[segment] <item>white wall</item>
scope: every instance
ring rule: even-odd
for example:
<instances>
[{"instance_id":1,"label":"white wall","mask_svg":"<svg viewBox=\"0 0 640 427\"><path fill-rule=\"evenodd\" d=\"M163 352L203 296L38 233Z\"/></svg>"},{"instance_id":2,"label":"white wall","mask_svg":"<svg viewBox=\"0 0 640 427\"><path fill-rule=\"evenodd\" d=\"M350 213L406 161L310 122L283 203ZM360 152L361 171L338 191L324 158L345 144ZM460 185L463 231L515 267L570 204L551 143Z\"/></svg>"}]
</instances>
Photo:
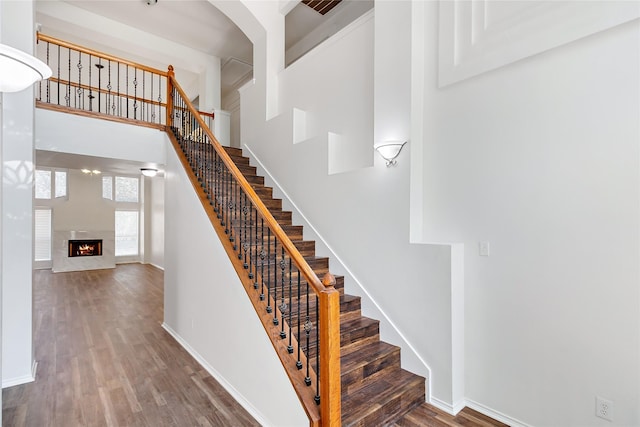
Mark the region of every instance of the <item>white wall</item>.
<instances>
[{"instance_id":1,"label":"white wall","mask_svg":"<svg viewBox=\"0 0 640 427\"><path fill-rule=\"evenodd\" d=\"M374 45L374 14L368 14L294 63L279 75L281 115L267 122L260 108L262 92L259 87L249 85L241 90L242 143L281 189L276 195L290 197L299 213L293 220L305 226L305 238L316 239L319 254L332 255L331 266L333 274L346 274L346 291L363 297L363 314L381 320L382 339L402 346L403 367L430 377L432 394L449 409L454 407L454 332L451 319L460 311L453 295L451 269L453 251L450 246L412 245L409 241L409 165L410 145L403 151L395 168L386 168L382 159L374 156L373 146L378 138L407 138L410 132L409 113L409 91L404 82L395 80L395 71L409 77L409 60L400 65L394 61L397 37L410 37L406 31L395 31L392 23L399 18L396 12L376 14L375 20L388 18L382 37L391 37L381 49ZM294 144L294 107L305 117L307 139ZM374 79L374 53L382 56L375 59L375 65L386 63L386 78ZM388 103L384 108L405 110L405 115L387 114L376 106ZM332 150L343 153L337 168L333 164ZM404 3L400 16L410 16L410 3ZM390 85L402 94L380 90L384 84Z\"/></svg>"},{"instance_id":2,"label":"white wall","mask_svg":"<svg viewBox=\"0 0 640 427\"><path fill-rule=\"evenodd\" d=\"M3 94L2 113L2 190L1 215L2 227L2 383L3 387L33 381L33 349L31 337L32 323L32 303L33 217L32 196L33 192L34 100L33 89L29 88L20 92ZM2 21L0 38L1 42L29 53L33 52L34 45L33 18L33 2L2 1L0 5L0 17Z\"/></svg>"},{"instance_id":3,"label":"white wall","mask_svg":"<svg viewBox=\"0 0 640 427\"><path fill-rule=\"evenodd\" d=\"M151 178L144 178L144 186L145 204L144 208L145 228L144 262L149 263L160 268L164 269L164 248L165 240L164 231L165 227L164 214L165 207L164 192L164 176L158 176Z\"/></svg>"},{"instance_id":4,"label":"white wall","mask_svg":"<svg viewBox=\"0 0 640 427\"><path fill-rule=\"evenodd\" d=\"M165 164L165 152L164 147L168 140L166 133L157 129L104 120L97 120L92 118L42 109L36 109L36 149L51 151L141 162L149 164Z\"/></svg>"},{"instance_id":5,"label":"white wall","mask_svg":"<svg viewBox=\"0 0 640 427\"><path fill-rule=\"evenodd\" d=\"M54 231L71 230L87 230L91 231L102 230L115 231L115 203L102 197L102 175L87 175L78 170L70 169L67 174L68 192L68 199L58 201L54 205L52 223Z\"/></svg>"},{"instance_id":6,"label":"white wall","mask_svg":"<svg viewBox=\"0 0 640 427\"><path fill-rule=\"evenodd\" d=\"M471 405L501 413L534 426L640 426L640 181L640 28L638 19L443 88L437 88L439 12L436 2L424 2L424 15L418 17L424 31L423 50L414 59L414 67L425 61L423 81L413 81L425 106L420 120L424 134L419 162L424 166L421 180L424 239L464 242L466 395ZM595 395L614 401L613 424L595 417ZM490 241L490 257L479 257L479 241ZM509 38L516 39L531 28L521 24ZM492 4L506 15L516 4ZM573 31L572 24L564 21L567 33ZM584 8L591 2L571 5ZM528 34L533 38L550 32Z\"/></svg>"},{"instance_id":7,"label":"white wall","mask_svg":"<svg viewBox=\"0 0 640 427\"><path fill-rule=\"evenodd\" d=\"M278 427L290 427L308 425L308 421L273 348L238 277L173 149L168 147L165 185L165 199L170 202L165 205L165 290L164 327L189 350L262 425Z\"/></svg>"}]
</instances>

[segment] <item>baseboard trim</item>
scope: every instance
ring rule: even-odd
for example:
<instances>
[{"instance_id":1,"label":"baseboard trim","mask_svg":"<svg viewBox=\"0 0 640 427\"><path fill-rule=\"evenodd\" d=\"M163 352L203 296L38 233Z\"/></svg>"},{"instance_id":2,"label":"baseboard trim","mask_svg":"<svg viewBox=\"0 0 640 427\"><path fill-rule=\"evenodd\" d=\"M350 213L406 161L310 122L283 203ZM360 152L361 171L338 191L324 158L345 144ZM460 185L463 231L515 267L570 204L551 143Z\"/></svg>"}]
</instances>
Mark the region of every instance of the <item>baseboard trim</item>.
<instances>
[{"instance_id":1,"label":"baseboard trim","mask_svg":"<svg viewBox=\"0 0 640 427\"><path fill-rule=\"evenodd\" d=\"M14 378L6 380L3 379L2 384L2 389L15 386L26 384L35 381L38 363L34 360L32 364L31 373L30 375L26 375L21 377Z\"/></svg>"},{"instance_id":2,"label":"baseboard trim","mask_svg":"<svg viewBox=\"0 0 640 427\"><path fill-rule=\"evenodd\" d=\"M245 410L261 425L267 425L269 424L264 416L218 372L174 330L170 326L163 322L162 327L213 377L217 380L220 384Z\"/></svg>"},{"instance_id":3,"label":"baseboard trim","mask_svg":"<svg viewBox=\"0 0 640 427\"><path fill-rule=\"evenodd\" d=\"M439 399L435 397L431 396L429 403L434 406L452 415L457 415L466 405L465 400L459 401L452 405Z\"/></svg>"},{"instance_id":4,"label":"baseboard trim","mask_svg":"<svg viewBox=\"0 0 640 427\"><path fill-rule=\"evenodd\" d=\"M531 427L531 426L521 421L497 411L479 403L469 399L466 399L466 406L483 414L512 427Z\"/></svg>"},{"instance_id":5,"label":"baseboard trim","mask_svg":"<svg viewBox=\"0 0 640 427\"><path fill-rule=\"evenodd\" d=\"M158 265L153 263L146 263L162 271L164 271L164 267Z\"/></svg>"}]
</instances>

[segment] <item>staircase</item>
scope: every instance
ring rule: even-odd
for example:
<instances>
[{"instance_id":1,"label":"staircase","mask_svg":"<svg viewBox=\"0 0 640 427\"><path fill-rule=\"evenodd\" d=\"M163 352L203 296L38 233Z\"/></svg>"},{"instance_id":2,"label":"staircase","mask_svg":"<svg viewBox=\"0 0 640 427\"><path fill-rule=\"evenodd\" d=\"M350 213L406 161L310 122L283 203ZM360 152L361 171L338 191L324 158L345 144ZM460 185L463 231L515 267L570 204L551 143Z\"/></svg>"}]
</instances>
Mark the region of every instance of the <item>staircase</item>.
<instances>
[{"instance_id":1,"label":"staircase","mask_svg":"<svg viewBox=\"0 0 640 427\"><path fill-rule=\"evenodd\" d=\"M361 297L344 294L344 277L337 275L335 287L340 293L340 316L342 419L342 426L378 426L389 425L416 407L425 402L425 379L400 368L400 348L381 341L379 334L379 321L361 316ZM317 275L321 277L329 271L329 259L322 257L317 257L315 253L315 242L303 240L302 226L293 225L291 212L282 210L282 200L273 198L272 188L264 186L264 178L256 175L256 168L250 165L249 157L243 157L241 149L225 147L226 151L285 231Z\"/></svg>"},{"instance_id":2,"label":"staircase","mask_svg":"<svg viewBox=\"0 0 640 427\"><path fill-rule=\"evenodd\" d=\"M167 131L215 229L223 244L290 379L312 426L374 426L391 425L425 401L425 379L400 368L400 348L380 341L378 321L361 316L361 298L344 294L344 277L335 277L335 284L317 280L329 272L329 260L315 255L315 242L304 240L302 226L292 225L292 212L282 211L282 200L273 198L272 189L264 185L264 178L256 175L256 170L237 148L225 148L230 159L220 160L221 149L203 118L206 114L197 111L177 82L171 65L166 72L39 34L40 52L46 52L46 59L67 57L63 70L78 67L79 74L55 75L51 82L39 86L37 107L154 128ZM137 85L138 74L149 73L150 85ZM97 83L91 77L92 65L101 70ZM127 78L115 88L111 86L111 79L120 82L121 73ZM336 350L340 340L340 361ZM255 207L260 204L259 217Z\"/></svg>"}]
</instances>

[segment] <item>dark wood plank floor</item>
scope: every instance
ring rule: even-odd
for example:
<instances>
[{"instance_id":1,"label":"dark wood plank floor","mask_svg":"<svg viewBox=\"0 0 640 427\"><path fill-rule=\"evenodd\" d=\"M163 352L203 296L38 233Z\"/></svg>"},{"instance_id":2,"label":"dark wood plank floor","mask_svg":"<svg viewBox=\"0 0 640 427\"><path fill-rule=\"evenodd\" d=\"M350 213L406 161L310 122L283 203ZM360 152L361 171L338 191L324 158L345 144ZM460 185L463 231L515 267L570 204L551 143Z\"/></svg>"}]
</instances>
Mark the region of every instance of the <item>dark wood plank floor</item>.
<instances>
[{"instance_id":1,"label":"dark wood plank floor","mask_svg":"<svg viewBox=\"0 0 640 427\"><path fill-rule=\"evenodd\" d=\"M35 356L38 363L36 382L3 389L3 426L154 426L256 426L260 425L160 326L163 319L163 271L147 265L126 264L115 269L53 274L50 270L36 271L34 282L34 322Z\"/></svg>"},{"instance_id":2,"label":"dark wood plank floor","mask_svg":"<svg viewBox=\"0 0 640 427\"><path fill-rule=\"evenodd\" d=\"M163 319L163 271L147 265L125 264L115 269L53 274L49 269L36 271L34 281L34 324L35 352L38 368L35 382L3 390L3 426L55 427L96 426L231 426L235 427L260 425L160 326ZM505 427L505 425L467 408L454 417L425 403L393 425L397 427Z\"/></svg>"},{"instance_id":3,"label":"dark wood plank floor","mask_svg":"<svg viewBox=\"0 0 640 427\"><path fill-rule=\"evenodd\" d=\"M446 413L426 403L413 410L403 418L392 425L392 427L508 427L507 425L495 420L467 407L466 407L455 416Z\"/></svg>"}]
</instances>

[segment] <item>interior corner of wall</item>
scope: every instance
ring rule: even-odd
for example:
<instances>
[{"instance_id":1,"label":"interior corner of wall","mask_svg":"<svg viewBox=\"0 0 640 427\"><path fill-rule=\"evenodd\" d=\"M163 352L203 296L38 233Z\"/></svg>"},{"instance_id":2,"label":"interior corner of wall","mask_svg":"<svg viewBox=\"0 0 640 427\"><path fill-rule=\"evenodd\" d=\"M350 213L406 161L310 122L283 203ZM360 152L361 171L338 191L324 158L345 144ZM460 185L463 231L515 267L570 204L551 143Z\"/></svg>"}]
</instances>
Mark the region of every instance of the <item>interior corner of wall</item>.
<instances>
[{"instance_id":1,"label":"interior corner of wall","mask_svg":"<svg viewBox=\"0 0 640 427\"><path fill-rule=\"evenodd\" d=\"M451 322L452 367L452 402L455 411L456 402L464 401L465 386L465 366L464 351L465 321L464 313L465 309L464 288L465 284L464 275L464 243L453 243L451 247Z\"/></svg>"}]
</instances>

